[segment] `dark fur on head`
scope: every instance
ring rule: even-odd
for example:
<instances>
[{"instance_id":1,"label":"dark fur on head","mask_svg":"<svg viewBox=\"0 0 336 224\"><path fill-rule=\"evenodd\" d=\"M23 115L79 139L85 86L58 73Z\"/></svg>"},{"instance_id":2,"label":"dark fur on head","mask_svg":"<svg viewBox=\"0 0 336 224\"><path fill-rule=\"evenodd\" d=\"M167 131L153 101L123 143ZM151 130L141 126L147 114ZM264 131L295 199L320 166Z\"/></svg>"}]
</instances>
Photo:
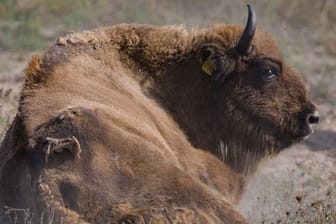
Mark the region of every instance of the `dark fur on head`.
<instances>
[{"instance_id":1,"label":"dark fur on head","mask_svg":"<svg viewBox=\"0 0 336 224\"><path fill-rule=\"evenodd\" d=\"M199 55L169 66L164 75L159 76L155 81L153 90L170 111L184 130L191 142L197 147L211 151L238 172L247 173L253 171L260 160L266 156L274 155L291 144L300 140L311 133L310 125L306 121L306 117L315 112L315 107L307 98L306 88L299 74L291 68L283 59L276 44L271 37L258 31L253 40L252 51L246 56L242 56L237 52L235 43L242 31L240 27L232 26L217 26L203 33L196 35L193 42L197 42ZM201 70L202 64L207 61L212 67L213 71L211 77ZM266 77L269 69L278 73L273 77Z\"/></svg>"}]
</instances>

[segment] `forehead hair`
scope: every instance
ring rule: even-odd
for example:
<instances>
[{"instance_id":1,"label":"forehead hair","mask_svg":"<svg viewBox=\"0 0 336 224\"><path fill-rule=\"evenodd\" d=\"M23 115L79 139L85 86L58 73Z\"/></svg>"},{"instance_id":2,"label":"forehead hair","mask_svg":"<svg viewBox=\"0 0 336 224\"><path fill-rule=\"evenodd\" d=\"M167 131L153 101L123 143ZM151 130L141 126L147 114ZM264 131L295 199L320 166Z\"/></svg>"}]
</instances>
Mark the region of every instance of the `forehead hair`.
<instances>
[{"instance_id":1,"label":"forehead hair","mask_svg":"<svg viewBox=\"0 0 336 224\"><path fill-rule=\"evenodd\" d=\"M221 25L216 25L207 29L203 29L199 31L199 37L203 37L203 42L208 43L213 43L217 44L225 49L232 48L236 46L243 32L244 27L240 25L233 25L219 24ZM282 55L275 40L268 34L257 29L254 37L252 42L253 46L256 51L258 55L264 55L273 59L282 60Z\"/></svg>"}]
</instances>

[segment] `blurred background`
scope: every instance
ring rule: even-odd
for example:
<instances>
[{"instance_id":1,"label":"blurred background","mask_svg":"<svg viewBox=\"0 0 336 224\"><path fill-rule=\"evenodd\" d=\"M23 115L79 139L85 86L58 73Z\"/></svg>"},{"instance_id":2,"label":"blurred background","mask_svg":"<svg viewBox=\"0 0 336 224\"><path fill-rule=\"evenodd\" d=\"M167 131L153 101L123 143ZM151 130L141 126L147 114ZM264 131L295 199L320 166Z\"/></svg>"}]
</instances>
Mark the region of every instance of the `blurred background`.
<instances>
[{"instance_id":1,"label":"blurred background","mask_svg":"<svg viewBox=\"0 0 336 224\"><path fill-rule=\"evenodd\" d=\"M276 1L266 0L250 0L256 9L258 28L270 33L279 43L285 59L301 72L309 87L310 93L320 112L322 119L318 129L310 139L287 150L274 159L265 162L251 181L239 207L253 223L336 223L336 31L336 0L280 0ZM247 14L246 1L212 0L136 0L0 0L0 141L16 112L21 87L23 83L23 70L29 58L33 53L42 52L52 45L58 37L70 32L74 32L122 23L145 23L161 25L168 24L185 24L188 30L211 26L216 23L228 23L245 24Z\"/></svg>"}]
</instances>

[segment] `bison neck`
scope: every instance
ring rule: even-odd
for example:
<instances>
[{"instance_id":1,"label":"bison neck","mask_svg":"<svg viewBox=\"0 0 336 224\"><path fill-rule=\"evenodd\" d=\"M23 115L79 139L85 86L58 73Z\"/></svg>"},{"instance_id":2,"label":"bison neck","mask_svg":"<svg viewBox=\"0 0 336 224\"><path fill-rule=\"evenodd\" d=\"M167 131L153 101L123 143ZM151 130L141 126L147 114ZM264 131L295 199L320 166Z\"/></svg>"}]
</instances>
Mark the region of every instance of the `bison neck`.
<instances>
[{"instance_id":1,"label":"bison neck","mask_svg":"<svg viewBox=\"0 0 336 224\"><path fill-rule=\"evenodd\" d=\"M154 84L150 91L169 112L180 126L193 146L211 152L237 172L245 175L249 175L255 171L259 162L265 157L264 149L266 146L254 140L260 138L260 133L257 131L246 133L242 130L249 128L241 119L240 111L233 111L233 117L220 110L219 104L225 104L229 102L219 102L218 94L219 88L208 75L201 70L201 65L197 59L192 59L188 61L178 63L169 67L162 73L155 78ZM221 94L223 94L223 89L221 89Z\"/></svg>"}]
</instances>

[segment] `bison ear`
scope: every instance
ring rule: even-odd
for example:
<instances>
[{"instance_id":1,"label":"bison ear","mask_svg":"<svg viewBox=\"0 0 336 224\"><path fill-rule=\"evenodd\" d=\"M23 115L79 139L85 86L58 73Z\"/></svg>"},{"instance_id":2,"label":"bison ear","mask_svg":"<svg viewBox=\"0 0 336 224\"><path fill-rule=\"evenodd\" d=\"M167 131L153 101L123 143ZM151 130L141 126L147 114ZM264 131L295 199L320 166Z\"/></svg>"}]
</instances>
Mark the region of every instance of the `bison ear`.
<instances>
[{"instance_id":1,"label":"bison ear","mask_svg":"<svg viewBox=\"0 0 336 224\"><path fill-rule=\"evenodd\" d=\"M217 82L223 83L226 79L232 72L234 67L227 56L219 46L215 44L204 44L201 48L200 53L202 66L202 70L207 74L210 76Z\"/></svg>"}]
</instances>

